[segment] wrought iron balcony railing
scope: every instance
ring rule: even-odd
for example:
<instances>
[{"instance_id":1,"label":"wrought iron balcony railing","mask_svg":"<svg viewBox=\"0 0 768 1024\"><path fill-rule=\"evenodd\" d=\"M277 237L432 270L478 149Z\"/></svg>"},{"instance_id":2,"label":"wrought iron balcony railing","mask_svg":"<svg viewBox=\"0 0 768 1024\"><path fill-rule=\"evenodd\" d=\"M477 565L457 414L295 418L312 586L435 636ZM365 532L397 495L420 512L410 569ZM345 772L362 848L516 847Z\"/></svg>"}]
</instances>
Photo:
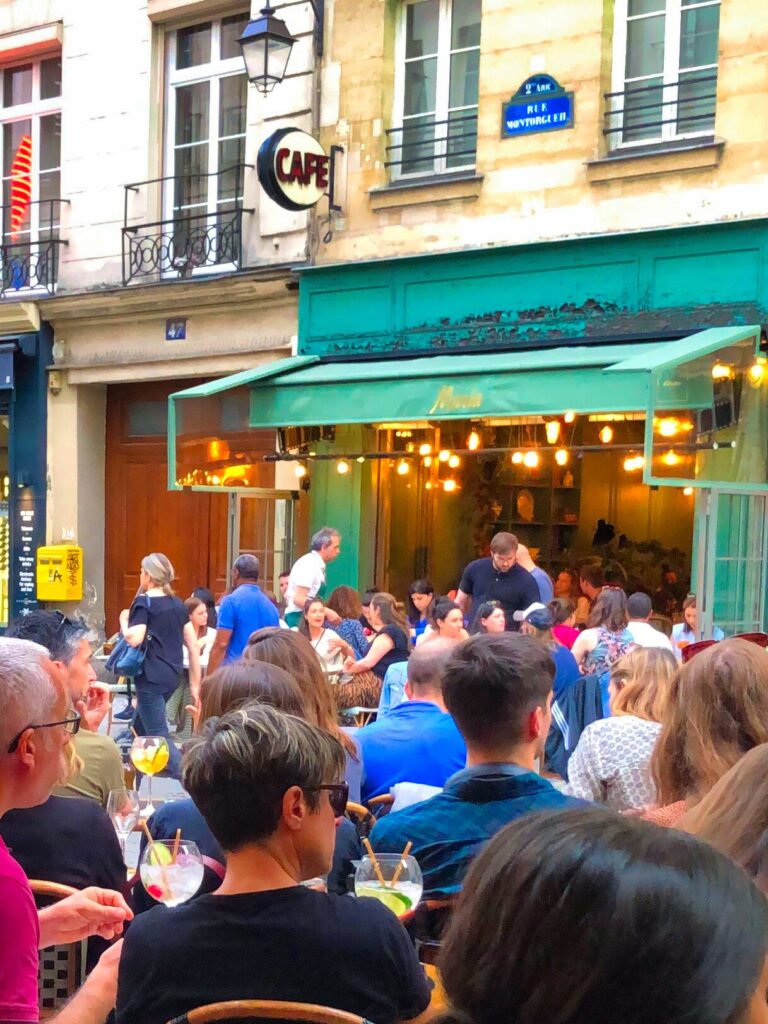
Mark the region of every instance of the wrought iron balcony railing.
<instances>
[{"instance_id":1,"label":"wrought iron balcony railing","mask_svg":"<svg viewBox=\"0 0 768 1024\"><path fill-rule=\"evenodd\" d=\"M0 207L0 216L2 220L2 242L0 246L0 298L7 298L25 290L44 290L51 294L55 292L58 276L60 247L69 243L59 237L60 212L61 204L69 201L58 198L31 201L30 210L18 233L18 238L14 240L10 230L11 218L11 205Z\"/></svg>"},{"instance_id":2,"label":"wrought iron balcony railing","mask_svg":"<svg viewBox=\"0 0 768 1024\"><path fill-rule=\"evenodd\" d=\"M434 175L469 169L475 166L477 142L477 111L461 110L443 120L412 118L399 127L387 129L386 164L393 178Z\"/></svg>"},{"instance_id":3,"label":"wrought iron balcony railing","mask_svg":"<svg viewBox=\"0 0 768 1024\"><path fill-rule=\"evenodd\" d=\"M125 186L124 223L122 230L122 253L123 283L127 285L135 280L166 278L190 278L196 271L235 270L242 267L243 214L255 212L242 206L243 174L252 165L236 165L212 174L196 173L164 177ZM158 191L157 199L159 208L172 196L172 215L165 219L148 223L130 224L129 195L145 190L148 204L153 201L152 188ZM221 187L229 182L226 199L221 197ZM200 191L204 187L206 199L198 201Z\"/></svg>"},{"instance_id":4,"label":"wrought iron balcony railing","mask_svg":"<svg viewBox=\"0 0 768 1024\"><path fill-rule=\"evenodd\" d=\"M717 83L717 70L682 75L674 82L647 84L643 81L628 86L624 91L605 93L606 107L603 133L608 140L610 149L616 149L625 145L652 144L672 142L690 137L704 137L713 135L715 122Z\"/></svg>"}]
</instances>

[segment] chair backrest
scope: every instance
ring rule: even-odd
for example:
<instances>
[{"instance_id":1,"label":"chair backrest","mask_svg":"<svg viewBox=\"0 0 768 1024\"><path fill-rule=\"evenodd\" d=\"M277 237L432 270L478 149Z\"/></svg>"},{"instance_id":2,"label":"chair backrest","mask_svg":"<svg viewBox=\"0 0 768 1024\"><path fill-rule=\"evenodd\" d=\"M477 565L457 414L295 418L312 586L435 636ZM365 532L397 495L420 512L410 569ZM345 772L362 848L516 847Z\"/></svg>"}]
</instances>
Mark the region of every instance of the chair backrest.
<instances>
[{"instance_id":1,"label":"chair backrest","mask_svg":"<svg viewBox=\"0 0 768 1024\"><path fill-rule=\"evenodd\" d=\"M761 632L747 632L745 633L735 634L733 638L736 639L743 639L755 644L763 648L768 648L768 634Z\"/></svg>"},{"instance_id":2,"label":"chair backrest","mask_svg":"<svg viewBox=\"0 0 768 1024\"><path fill-rule=\"evenodd\" d=\"M682 663L685 664L702 651L719 642L712 639L710 640L704 640L691 643L682 648Z\"/></svg>"},{"instance_id":3,"label":"chair backrest","mask_svg":"<svg viewBox=\"0 0 768 1024\"><path fill-rule=\"evenodd\" d=\"M354 1014L318 1005L283 1001L259 1000L237 1000L210 1004L191 1010L175 1019L167 1024L211 1024L211 1022L246 1019L269 1019L285 1021L302 1021L308 1024L369 1024L363 1018Z\"/></svg>"},{"instance_id":4,"label":"chair backrest","mask_svg":"<svg viewBox=\"0 0 768 1024\"><path fill-rule=\"evenodd\" d=\"M658 614L652 614L649 620L649 624L655 629L661 632L669 638L671 638L673 624L671 619L666 616Z\"/></svg>"},{"instance_id":5,"label":"chair backrest","mask_svg":"<svg viewBox=\"0 0 768 1024\"><path fill-rule=\"evenodd\" d=\"M38 994L40 1019L44 1021L56 1015L83 983L85 978L87 941L80 941L75 943L51 946L39 951ZM30 880L30 886L37 902L46 905L74 894L77 890L69 886L43 880Z\"/></svg>"}]
</instances>

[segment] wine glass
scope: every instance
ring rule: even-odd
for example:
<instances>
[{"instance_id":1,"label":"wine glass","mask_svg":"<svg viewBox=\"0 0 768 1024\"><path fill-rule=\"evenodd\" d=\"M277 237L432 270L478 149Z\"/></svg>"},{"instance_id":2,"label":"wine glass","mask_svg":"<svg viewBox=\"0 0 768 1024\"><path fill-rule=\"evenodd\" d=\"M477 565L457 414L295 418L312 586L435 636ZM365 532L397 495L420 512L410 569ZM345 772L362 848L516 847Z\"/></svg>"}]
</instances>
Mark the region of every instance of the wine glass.
<instances>
[{"instance_id":1,"label":"wine glass","mask_svg":"<svg viewBox=\"0 0 768 1024\"><path fill-rule=\"evenodd\" d=\"M133 742L130 753L131 760L138 772L148 776L148 803L142 811L142 817L148 817L154 813L155 809L152 803L152 776L165 768L169 760L170 752L167 739L161 736L136 736Z\"/></svg>"},{"instance_id":2,"label":"wine glass","mask_svg":"<svg viewBox=\"0 0 768 1024\"><path fill-rule=\"evenodd\" d=\"M147 844L141 857L139 870L142 883L146 891L153 899L170 907L176 906L194 896L202 884L204 873L204 866L202 856L196 844L191 841L183 840L178 843L173 839L168 840L156 840Z\"/></svg>"},{"instance_id":3,"label":"wine glass","mask_svg":"<svg viewBox=\"0 0 768 1024\"><path fill-rule=\"evenodd\" d=\"M116 789L109 792L107 807L107 812L116 830L124 860L126 856L126 841L140 819L140 806L138 793L132 789Z\"/></svg>"},{"instance_id":4,"label":"wine glass","mask_svg":"<svg viewBox=\"0 0 768 1024\"><path fill-rule=\"evenodd\" d=\"M399 854L376 854L379 871L377 873L373 858L367 855L362 858L355 873L355 894L359 897L372 897L383 903L399 917L410 915L420 901L423 891L423 876L418 863L413 856L403 856Z\"/></svg>"}]
</instances>

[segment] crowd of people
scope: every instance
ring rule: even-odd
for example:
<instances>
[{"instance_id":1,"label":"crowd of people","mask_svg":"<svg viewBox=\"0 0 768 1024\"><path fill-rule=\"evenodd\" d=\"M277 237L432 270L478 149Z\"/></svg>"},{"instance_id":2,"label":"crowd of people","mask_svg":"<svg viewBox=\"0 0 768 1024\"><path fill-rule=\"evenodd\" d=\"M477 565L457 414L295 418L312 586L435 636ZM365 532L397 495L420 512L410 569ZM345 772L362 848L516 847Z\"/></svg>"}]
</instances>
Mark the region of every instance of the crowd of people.
<instances>
[{"instance_id":1,"label":"crowd of people","mask_svg":"<svg viewBox=\"0 0 768 1024\"><path fill-rule=\"evenodd\" d=\"M768 773L768 636L716 637L701 647L693 595L680 599L680 624L658 615L653 594L628 593L593 562L581 566L577 594L571 572L550 578L510 533L495 536L489 556L467 565L455 594L438 594L427 579L414 580L405 605L386 592L340 586L325 596L326 567L341 551L338 531L325 527L280 582L280 597L262 591L255 555L239 556L223 600L201 590L184 602L172 591L173 567L159 552L142 560L141 590L119 624L124 645L142 654L126 713L135 734L167 736L171 752L166 773L182 782L184 795L160 806L148 820L142 844L183 839L196 843L206 866L198 893L178 907L164 907L129 873L106 809L110 793L125 787L119 747L103 730L111 696L91 667L92 642L84 622L52 611L37 611L13 623L0 643L0 1024L38 1021L38 948L88 939L88 979L55 1019L66 1024L164 1024L203 1004L250 998L289 1000L348 1011L376 1024L429 1018L435 993L417 954L425 928L436 945L449 1018L459 1024L573 1024L578 1022L768 1024ZM379 901L354 895L351 881L366 844L378 855L411 853L423 875L425 916L404 923ZM69 884L77 893L37 910L29 878ZM428 915L437 904L447 912L444 932Z\"/></svg>"}]
</instances>

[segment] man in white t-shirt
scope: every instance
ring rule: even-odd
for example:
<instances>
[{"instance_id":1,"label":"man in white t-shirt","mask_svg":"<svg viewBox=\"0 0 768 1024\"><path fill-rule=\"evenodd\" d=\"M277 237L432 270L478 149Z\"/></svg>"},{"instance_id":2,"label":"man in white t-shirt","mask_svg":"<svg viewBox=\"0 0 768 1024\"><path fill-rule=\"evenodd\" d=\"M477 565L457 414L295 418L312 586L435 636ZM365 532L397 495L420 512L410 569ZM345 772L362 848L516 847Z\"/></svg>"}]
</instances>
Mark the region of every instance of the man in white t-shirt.
<instances>
[{"instance_id":1,"label":"man in white t-shirt","mask_svg":"<svg viewBox=\"0 0 768 1024\"><path fill-rule=\"evenodd\" d=\"M652 602L650 596L641 592L637 592L628 597L627 604L629 619L627 627L638 646L660 648L673 652L672 642L665 634L651 626L649 620L652 613Z\"/></svg>"},{"instance_id":2,"label":"man in white t-shirt","mask_svg":"<svg viewBox=\"0 0 768 1024\"><path fill-rule=\"evenodd\" d=\"M285 620L289 626L297 625L307 600L315 597L326 582L326 565L338 557L340 550L341 537L338 531L330 527L323 527L313 535L311 542L311 550L296 561L291 569L285 594ZM340 620L337 614L326 608L326 618L333 624Z\"/></svg>"}]
</instances>

